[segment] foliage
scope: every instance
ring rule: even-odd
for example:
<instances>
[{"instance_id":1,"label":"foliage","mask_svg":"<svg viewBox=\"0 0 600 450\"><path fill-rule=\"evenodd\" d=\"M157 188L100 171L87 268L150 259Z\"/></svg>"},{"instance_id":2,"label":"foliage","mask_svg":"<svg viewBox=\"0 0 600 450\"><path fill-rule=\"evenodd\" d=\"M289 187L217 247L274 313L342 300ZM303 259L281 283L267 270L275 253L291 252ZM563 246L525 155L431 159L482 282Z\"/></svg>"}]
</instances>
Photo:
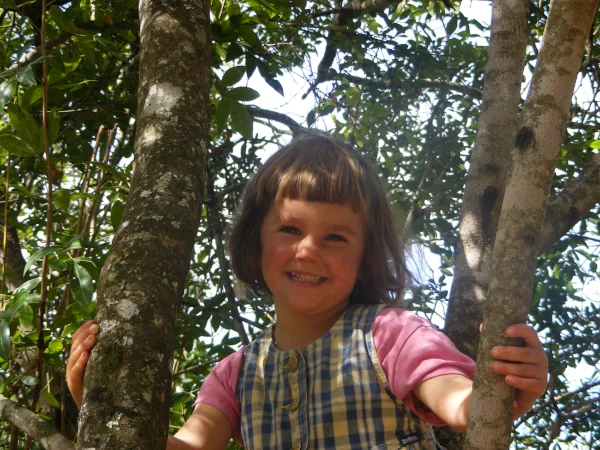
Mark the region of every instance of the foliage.
<instances>
[{"instance_id":1,"label":"foliage","mask_svg":"<svg viewBox=\"0 0 600 450\"><path fill-rule=\"evenodd\" d=\"M254 0L243 2L212 1L212 64L214 84L211 91L212 136L207 191L196 248L178 321L171 433L188 417L196 394L210 367L274 320L270 300L249 295L232 298L239 289L232 281L225 253L225 233L245 183L260 163L260 159L301 127L327 129L350 141L378 166L389 187L392 200L404 218L404 231L429 256L416 267L437 264L436 271L422 270L405 298L406 306L442 320L448 302L463 185L477 126L486 56L486 25L463 15L455 2L429 0L390 2L386 8L361 11L339 10L338 1ZM49 105L48 123L53 165L52 247L43 248L48 188L42 145L41 58L25 56L40 43L38 3L19 5L3 1L0 70L0 162L4 170L0 198L9 211L2 223L17 233L25 271L14 258L5 260L6 279L25 282L20 288L5 290L0 323L0 393L32 408L37 402L36 389L43 389L38 412L72 438L76 412L62 382L71 333L95 311L93 288L122 215L134 166L132 159L137 94L139 35L135 1L106 2L55 2L50 6L47 24ZM539 259L532 301L532 323L542 333L551 363L551 389L514 433L514 448L591 448L599 438L598 375L600 319L598 302L583 295L581 287L592 284L597 275L598 212L597 207ZM553 186L556 195L591 162L597 148L599 65L597 20L581 70L579 87ZM283 102L301 92L288 92L292 73L309 87L315 104L305 117L284 116L254 105ZM44 334L44 378L35 378L41 259L49 256L50 277ZM549 1L533 4L530 17L531 39L527 59L531 71L539 47ZM583 361L596 368L596 378L572 383L564 372ZM8 447L10 428L0 428L0 445ZM25 436L21 436L18 448L25 448ZM117 129L113 142L108 130ZM258 88L263 79L269 88ZM241 325L248 336L239 335Z\"/></svg>"}]
</instances>

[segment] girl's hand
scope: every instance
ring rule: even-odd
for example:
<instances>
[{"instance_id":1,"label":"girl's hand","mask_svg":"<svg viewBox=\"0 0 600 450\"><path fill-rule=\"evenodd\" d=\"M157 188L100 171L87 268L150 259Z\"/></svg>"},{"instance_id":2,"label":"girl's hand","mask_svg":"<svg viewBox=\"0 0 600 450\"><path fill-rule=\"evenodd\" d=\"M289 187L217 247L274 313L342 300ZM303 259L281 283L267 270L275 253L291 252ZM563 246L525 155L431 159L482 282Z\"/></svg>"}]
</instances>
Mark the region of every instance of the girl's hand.
<instances>
[{"instance_id":1,"label":"girl's hand","mask_svg":"<svg viewBox=\"0 0 600 450\"><path fill-rule=\"evenodd\" d=\"M537 334L533 328L525 324L517 324L506 329L506 336L510 338L522 338L524 342L524 347L502 346L494 347L490 353L495 360L491 366L491 370L496 373L506 375L505 379L508 384L516 389L513 419L520 417L531 408L537 398L541 397L546 390L548 373L548 360Z\"/></svg>"},{"instance_id":2,"label":"girl's hand","mask_svg":"<svg viewBox=\"0 0 600 450\"><path fill-rule=\"evenodd\" d=\"M66 375L67 384L71 394L78 406L82 406L83 382L85 370L88 360L90 350L96 342L96 336L99 331L98 326L92 319L82 325L72 336L72 342L70 354L67 364Z\"/></svg>"}]
</instances>

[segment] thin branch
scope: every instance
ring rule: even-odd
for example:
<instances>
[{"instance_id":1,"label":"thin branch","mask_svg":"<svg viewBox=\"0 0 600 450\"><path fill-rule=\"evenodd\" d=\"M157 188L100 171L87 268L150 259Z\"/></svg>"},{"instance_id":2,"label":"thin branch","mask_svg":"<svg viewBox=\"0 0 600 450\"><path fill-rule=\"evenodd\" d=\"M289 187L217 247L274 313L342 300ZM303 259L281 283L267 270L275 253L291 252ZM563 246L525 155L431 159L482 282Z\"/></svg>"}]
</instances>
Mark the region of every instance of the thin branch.
<instances>
[{"instance_id":1,"label":"thin branch","mask_svg":"<svg viewBox=\"0 0 600 450\"><path fill-rule=\"evenodd\" d=\"M279 122L287 126L294 132L299 131L305 129L300 124L293 119L288 116L284 114L272 111L267 110L253 106L248 106L247 109L249 113L252 117L262 118Z\"/></svg>"},{"instance_id":2,"label":"thin branch","mask_svg":"<svg viewBox=\"0 0 600 450\"><path fill-rule=\"evenodd\" d=\"M7 259L8 227L4 225L3 235L2 256L3 254L2 277L2 283L0 289L0 294L4 294L4 290L6 285L6 273ZM4 224L8 224L8 216L9 194L10 172L10 161L11 163L10 155L8 152L6 162L7 168L5 188L4 216ZM4 295L2 295L2 308L4 305Z\"/></svg>"},{"instance_id":3,"label":"thin branch","mask_svg":"<svg viewBox=\"0 0 600 450\"><path fill-rule=\"evenodd\" d=\"M348 6L342 8L338 8L339 12L332 21L332 27L329 31L326 38L327 44L321 60L318 66L317 72L317 76L314 82L302 97L304 100L321 82L325 81L336 55L338 43L337 38L338 31L335 29L343 27L347 24L348 20L357 17L364 12L384 9L395 2L392 0L366 0L361 3L350 1Z\"/></svg>"},{"instance_id":4,"label":"thin branch","mask_svg":"<svg viewBox=\"0 0 600 450\"><path fill-rule=\"evenodd\" d=\"M343 79L355 84L374 87L380 89L394 89L401 90L409 88L445 88L460 93L478 100L482 100L483 92L476 88L442 80L420 79L418 81L410 80L395 80L385 79L379 80L364 78L347 74L334 74L328 73L321 81L331 81Z\"/></svg>"},{"instance_id":5,"label":"thin branch","mask_svg":"<svg viewBox=\"0 0 600 450\"><path fill-rule=\"evenodd\" d=\"M46 0L42 0L41 5L42 10L41 15L41 25L40 34L42 62L42 120L43 150L46 157L47 181L48 185L47 192L47 203L45 241L45 247L49 247L51 242L52 224L53 175L52 155L49 140L48 124L47 120L48 100L48 64L46 46ZM36 377L42 382L43 368L43 358L46 345L44 338L44 316L46 312L48 289L47 283L48 261L48 255L44 255L42 266L41 275L40 298L37 326L38 336L37 351ZM41 387L41 382L34 391L34 406L37 402Z\"/></svg>"},{"instance_id":6,"label":"thin branch","mask_svg":"<svg viewBox=\"0 0 600 450\"><path fill-rule=\"evenodd\" d=\"M31 411L0 395L0 419L7 421L24 431L35 440L40 442L45 449L50 450L75 450L70 441L57 431L47 422Z\"/></svg>"},{"instance_id":7,"label":"thin branch","mask_svg":"<svg viewBox=\"0 0 600 450\"><path fill-rule=\"evenodd\" d=\"M3 74L5 74L8 72L15 71L19 69L29 65L37 60L42 57L42 45L33 49L21 57L18 62L9 67ZM73 35L70 33L64 33L57 36L45 43L45 51L50 52L65 43L71 39Z\"/></svg>"},{"instance_id":8,"label":"thin branch","mask_svg":"<svg viewBox=\"0 0 600 450\"><path fill-rule=\"evenodd\" d=\"M213 229L217 248L217 254L221 271L221 282L223 286L229 307L231 316L234 323L235 330L237 331L243 345L248 345L250 341L242 323L241 316L238 310L234 290L229 275L230 271L230 267L226 257L223 242L223 227L221 221L213 185L213 181L211 173L210 163L207 163L207 183L206 183L208 198L206 203L208 211L208 217Z\"/></svg>"},{"instance_id":9,"label":"thin branch","mask_svg":"<svg viewBox=\"0 0 600 450\"><path fill-rule=\"evenodd\" d=\"M386 8L394 2L391 0L367 0L361 3L352 2L346 7L316 12L310 15L312 18L316 18L335 14L348 15L352 17L355 17L361 14L373 11L382 10Z\"/></svg>"},{"instance_id":10,"label":"thin branch","mask_svg":"<svg viewBox=\"0 0 600 450\"><path fill-rule=\"evenodd\" d=\"M199 372L206 367L217 363L222 359L212 359L214 360L207 361L194 366L188 367L184 369L180 370L177 371L173 373L173 377L187 373L195 373Z\"/></svg>"}]
</instances>

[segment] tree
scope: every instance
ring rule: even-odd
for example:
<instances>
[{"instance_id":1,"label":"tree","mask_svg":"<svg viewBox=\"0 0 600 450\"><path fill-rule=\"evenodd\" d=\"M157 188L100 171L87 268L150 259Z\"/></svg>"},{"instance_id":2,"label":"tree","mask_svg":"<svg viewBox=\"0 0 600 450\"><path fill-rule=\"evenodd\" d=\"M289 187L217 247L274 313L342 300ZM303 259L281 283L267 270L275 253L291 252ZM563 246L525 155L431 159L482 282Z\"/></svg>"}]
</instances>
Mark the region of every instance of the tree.
<instances>
[{"instance_id":1,"label":"tree","mask_svg":"<svg viewBox=\"0 0 600 450\"><path fill-rule=\"evenodd\" d=\"M544 35L544 43L539 55L529 94L524 106L511 157L511 166L506 185L494 246L491 267L491 279L485 306L482 341L479 346L477 373L475 377L465 449L505 449L509 446L512 417L513 396L510 387L504 383L503 377L486 370L492 362L491 351L494 346L508 343L503 331L509 326L526 320L529 307L527 299L531 295L540 234L553 175L563 139L571 98L584 48L598 5L597 1L563 2L556 0L552 3ZM506 3L496 15L502 15L503 9L512 6Z\"/></svg>"},{"instance_id":2,"label":"tree","mask_svg":"<svg viewBox=\"0 0 600 450\"><path fill-rule=\"evenodd\" d=\"M403 304L433 318L448 315L445 331L470 355L476 355L480 306L486 296L491 256L508 167L505 151L485 151L485 138L508 150L517 121L516 107L522 108L521 73L531 74L549 12L549 1L531 3L528 12L516 8L524 2L498 2L526 22L527 48L510 44L519 33L494 33L489 52L479 36L487 34L487 26L463 14L456 3L428 0L410 1L322 2L276 1L212 2L211 90L208 95L211 123L206 163L207 177L198 235L176 322L170 424L177 428L189 413L196 391L213 364L272 321L272 308L267 298L236 299L224 245L224 233L245 182L260 162L259 157L304 127L327 128L354 143L381 169L411 238L440 260L438 271L431 275L423 271L407 294ZM0 14L2 36L0 103L5 112L0 133L0 161L5 169L2 224L8 236L2 251L6 290L0 326L0 393L48 417L64 435L74 438L74 408L62 381L70 333L95 312L94 285L98 285L98 302L111 298L99 270L108 271L123 241L120 233L115 237L111 257L106 259L116 228L148 200L134 183L144 164L139 137L134 171L132 160L134 134L145 136L146 121L133 120L137 111L138 78L158 71L146 68L135 1L75 4L58 1L49 6L46 35L47 58L40 58L40 3L8 4ZM600 198L597 155L598 24L595 19L579 69L578 85L555 172L541 235L530 319L543 336L551 362L551 388L529 417L518 422L512 437L515 448L553 448L557 442L575 441L587 449L598 439L598 383L594 378L574 385L564 374L582 360L597 368L600 322L597 305L582 295L581 286L596 278L597 203ZM47 171L41 153L41 66L48 62L48 125L54 183L51 247L45 246ZM513 59L512 81L498 75L499 86L512 86L512 93L499 96L513 102L506 126L480 116L494 108L487 96L498 92L487 75L483 92L483 70L504 57ZM307 115L285 114L273 107L280 95L283 103L294 96L290 73L306 80L307 101L314 105ZM49 274L44 323L39 332L35 323L40 297L41 258L48 256ZM13 448L36 447L14 428L0 428L0 443ZM37 347L42 348L42 378L35 376ZM200 66L187 60L190 79L197 79ZM272 94L254 89L262 79ZM169 292L168 304L173 305L177 293ZM95 409L88 393L85 409ZM183 150L184 145L171 145L168 151ZM494 53L496 45L511 51ZM131 190L125 214L123 204Z\"/></svg>"}]
</instances>

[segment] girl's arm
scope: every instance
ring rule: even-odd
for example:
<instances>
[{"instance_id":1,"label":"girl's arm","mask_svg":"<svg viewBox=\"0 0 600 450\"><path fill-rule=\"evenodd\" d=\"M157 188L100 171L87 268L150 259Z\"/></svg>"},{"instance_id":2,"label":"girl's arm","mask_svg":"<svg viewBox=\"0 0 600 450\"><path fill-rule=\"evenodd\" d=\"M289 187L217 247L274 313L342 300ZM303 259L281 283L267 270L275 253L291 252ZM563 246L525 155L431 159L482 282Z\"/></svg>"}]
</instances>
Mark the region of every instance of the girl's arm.
<instances>
[{"instance_id":1,"label":"girl's arm","mask_svg":"<svg viewBox=\"0 0 600 450\"><path fill-rule=\"evenodd\" d=\"M221 450L225 449L233 433L233 428L225 415L220 411L212 406L205 404L197 404L192 414L176 434L168 437L166 450Z\"/></svg>"},{"instance_id":2,"label":"girl's arm","mask_svg":"<svg viewBox=\"0 0 600 450\"><path fill-rule=\"evenodd\" d=\"M512 338L523 338L525 347L495 347L492 351L492 357L496 360L492 363L491 370L497 373L506 375L505 379L507 383L516 389L513 419L516 419L526 413L546 390L548 371L548 362L540 341L534 329L524 324L519 324L507 328L506 336ZM472 389L472 381L460 375L445 375L426 380L415 387L412 392L416 397L450 426L454 429L461 432L466 430Z\"/></svg>"}]
</instances>

